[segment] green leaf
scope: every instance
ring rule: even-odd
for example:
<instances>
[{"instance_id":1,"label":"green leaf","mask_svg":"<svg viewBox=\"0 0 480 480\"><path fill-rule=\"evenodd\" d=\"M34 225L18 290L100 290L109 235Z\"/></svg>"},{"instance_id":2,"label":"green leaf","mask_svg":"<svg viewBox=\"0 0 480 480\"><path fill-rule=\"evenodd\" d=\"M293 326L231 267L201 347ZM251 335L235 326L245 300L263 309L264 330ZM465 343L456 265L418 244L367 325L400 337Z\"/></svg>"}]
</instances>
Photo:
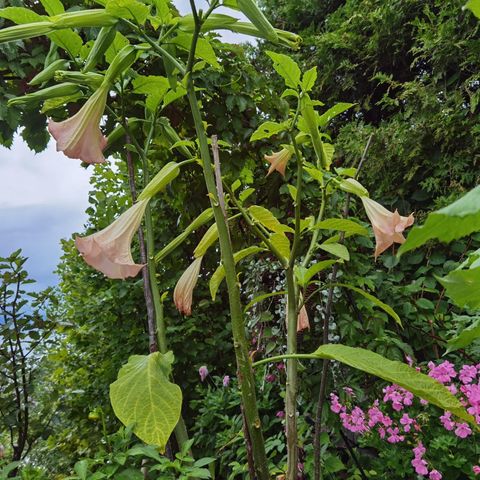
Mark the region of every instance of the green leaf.
<instances>
[{"instance_id":1,"label":"green leaf","mask_svg":"<svg viewBox=\"0 0 480 480\"><path fill-rule=\"evenodd\" d=\"M470 0L465 4L464 8L467 9L471 10L474 15L478 18L480 18L480 0Z\"/></svg>"},{"instance_id":2,"label":"green leaf","mask_svg":"<svg viewBox=\"0 0 480 480\"><path fill-rule=\"evenodd\" d=\"M115 474L115 480L144 480L144 476L142 472L137 469L129 468L117 474Z\"/></svg>"},{"instance_id":3,"label":"green leaf","mask_svg":"<svg viewBox=\"0 0 480 480\"><path fill-rule=\"evenodd\" d=\"M325 261L320 261L316 263L307 269L304 273L302 277L302 281L301 286L306 286L313 276L322 271L337 263L337 260L323 260Z\"/></svg>"},{"instance_id":4,"label":"green leaf","mask_svg":"<svg viewBox=\"0 0 480 480\"><path fill-rule=\"evenodd\" d=\"M129 41L124 35L117 31L114 39L112 43L108 48L105 53L105 59L110 65L114 59L117 55L123 48L129 44Z\"/></svg>"},{"instance_id":5,"label":"green leaf","mask_svg":"<svg viewBox=\"0 0 480 480\"><path fill-rule=\"evenodd\" d=\"M451 241L468 235L476 231L480 231L480 185L472 190L461 198L450 205L428 215L425 225L412 228L405 243L399 248L398 255L401 255L408 251L415 249L432 239L436 239L447 243Z\"/></svg>"},{"instance_id":6,"label":"green leaf","mask_svg":"<svg viewBox=\"0 0 480 480\"><path fill-rule=\"evenodd\" d=\"M120 369L117 380L110 385L110 397L113 409L116 415L124 425L133 425L133 432L145 443L158 446L160 450L164 453L166 444L180 417L182 398L182 394L179 387L169 381L173 359L173 353L162 354L158 351L146 356L135 355L130 357L128 363Z\"/></svg>"},{"instance_id":7,"label":"green leaf","mask_svg":"<svg viewBox=\"0 0 480 480\"><path fill-rule=\"evenodd\" d=\"M150 8L144 4L136 0L108 0L106 4L106 12L118 18L134 19L138 24L143 25L150 12Z\"/></svg>"},{"instance_id":8,"label":"green leaf","mask_svg":"<svg viewBox=\"0 0 480 480\"><path fill-rule=\"evenodd\" d=\"M201 239L197 245L194 251L195 258L198 258L204 255L209 248L217 241L218 237L218 231L217 224L213 223L206 232Z\"/></svg>"},{"instance_id":9,"label":"green leaf","mask_svg":"<svg viewBox=\"0 0 480 480\"><path fill-rule=\"evenodd\" d=\"M377 306L383 310L389 315L401 326L402 324L401 320L397 313L388 305L369 293L357 287L347 284L339 283L335 283L332 285L336 286L350 289L360 294L369 300Z\"/></svg>"},{"instance_id":10,"label":"green leaf","mask_svg":"<svg viewBox=\"0 0 480 480\"><path fill-rule=\"evenodd\" d=\"M319 126L323 128L323 127L327 126L330 121L335 117L352 107L355 104L340 102L326 111L326 112L319 116L317 121Z\"/></svg>"},{"instance_id":11,"label":"green leaf","mask_svg":"<svg viewBox=\"0 0 480 480\"><path fill-rule=\"evenodd\" d=\"M70 55L74 57L78 55L82 47L83 43L82 38L77 33L70 29L63 29L56 32L50 33L48 36L54 43L64 50L70 53Z\"/></svg>"},{"instance_id":12,"label":"green leaf","mask_svg":"<svg viewBox=\"0 0 480 480\"><path fill-rule=\"evenodd\" d=\"M285 122L281 123L270 121L266 121L260 125L250 137L250 142L266 138L270 138L271 136L276 134L287 129L287 125Z\"/></svg>"},{"instance_id":13,"label":"green leaf","mask_svg":"<svg viewBox=\"0 0 480 480\"><path fill-rule=\"evenodd\" d=\"M308 94L305 94L301 100L300 104L301 106L301 112L307 132L310 136L317 157L324 169L328 169L329 165L326 156L326 152L324 149L322 140L319 133L317 121L317 114L314 109L313 103Z\"/></svg>"},{"instance_id":14,"label":"green leaf","mask_svg":"<svg viewBox=\"0 0 480 480\"><path fill-rule=\"evenodd\" d=\"M335 150L334 146L331 144L322 142L323 157L324 157L327 167L328 170L332 162L333 157Z\"/></svg>"},{"instance_id":15,"label":"green leaf","mask_svg":"<svg viewBox=\"0 0 480 480\"><path fill-rule=\"evenodd\" d=\"M307 92L311 90L313 87L316 81L317 77L317 68L318 67L314 66L303 74L302 83L302 87L303 91Z\"/></svg>"},{"instance_id":16,"label":"green leaf","mask_svg":"<svg viewBox=\"0 0 480 480\"><path fill-rule=\"evenodd\" d=\"M53 16L58 15L65 12L64 6L63 5L60 0L40 0L40 1L48 15Z\"/></svg>"},{"instance_id":17,"label":"green leaf","mask_svg":"<svg viewBox=\"0 0 480 480\"><path fill-rule=\"evenodd\" d=\"M473 417L467 413L457 398L451 394L447 388L436 380L419 372L403 363L390 360L378 354L362 348L356 348L335 344L328 344L320 347L313 354L319 357L338 361L357 369L376 376L385 380L396 384L434 405L451 412L458 417L472 424L476 425Z\"/></svg>"},{"instance_id":18,"label":"green leaf","mask_svg":"<svg viewBox=\"0 0 480 480\"><path fill-rule=\"evenodd\" d=\"M243 203L249 196L255 192L255 188L251 187L242 191L239 195L239 201Z\"/></svg>"},{"instance_id":19,"label":"green leaf","mask_svg":"<svg viewBox=\"0 0 480 480\"><path fill-rule=\"evenodd\" d=\"M195 55L198 58L205 60L209 64L215 68L220 70L220 65L218 62L216 54L213 48L208 40L204 38L198 38L196 46ZM187 33L181 33L171 40L174 43L183 49L189 52L193 36L194 35Z\"/></svg>"},{"instance_id":20,"label":"green leaf","mask_svg":"<svg viewBox=\"0 0 480 480\"><path fill-rule=\"evenodd\" d=\"M476 340L480 339L480 318L477 318L471 325L464 329L459 334L448 340L446 354L456 350L461 349L466 347Z\"/></svg>"},{"instance_id":21,"label":"green leaf","mask_svg":"<svg viewBox=\"0 0 480 480\"><path fill-rule=\"evenodd\" d=\"M75 473L77 474L80 480L85 480L87 479L88 471L88 460L82 460L75 463L74 468Z\"/></svg>"},{"instance_id":22,"label":"green leaf","mask_svg":"<svg viewBox=\"0 0 480 480\"><path fill-rule=\"evenodd\" d=\"M348 249L343 245L339 243L324 243L319 245L319 248L340 258L344 260L349 261L350 257Z\"/></svg>"},{"instance_id":23,"label":"green leaf","mask_svg":"<svg viewBox=\"0 0 480 480\"><path fill-rule=\"evenodd\" d=\"M269 298L273 296L285 295L288 293L285 291L280 291L276 292L273 292L265 294L258 295L258 296L253 298L247 305L244 309L244 312L248 311L253 305L262 301L267 298Z\"/></svg>"},{"instance_id":24,"label":"green leaf","mask_svg":"<svg viewBox=\"0 0 480 480\"><path fill-rule=\"evenodd\" d=\"M209 284L210 293L213 301L215 300L218 289L225 276L225 271L224 267L221 263L211 277ZM233 256L235 265L240 261L248 256L265 250L264 248L256 246L252 246L236 252Z\"/></svg>"},{"instance_id":25,"label":"green leaf","mask_svg":"<svg viewBox=\"0 0 480 480\"><path fill-rule=\"evenodd\" d=\"M249 207L248 211L254 220L262 225L269 230L278 233L288 232L293 233L294 231L292 228L279 222L279 220L268 210L260 206L254 205Z\"/></svg>"},{"instance_id":26,"label":"green leaf","mask_svg":"<svg viewBox=\"0 0 480 480\"><path fill-rule=\"evenodd\" d=\"M146 102L146 106L150 111L154 112L164 97L166 93L171 87L167 78L162 76L149 75L147 76L140 75L134 79L132 83L134 88L132 92L147 95Z\"/></svg>"},{"instance_id":27,"label":"green leaf","mask_svg":"<svg viewBox=\"0 0 480 480\"><path fill-rule=\"evenodd\" d=\"M354 221L346 219L341 219L333 218L331 219L327 219L320 222L313 226L312 229L325 229L332 230L341 231L364 236L368 236L370 234L366 228Z\"/></svg>"},{"instance_id":28,"label":"green leaf","mask_svg":"<svg viewBox=\"0 0 480 480\"><path fill-rule=\"evenodd\" d=\"M480 267L476 267L468 270L455 270L451 272L446 276L438 279L445 288L446 290L446 294L457 306L464 307L468 307L474 309L480 308Z\"/></svg>"},{"instance_id":29,"label":"green leaf","mask_svg":"<svg viewBox=\"0 0 480 480\"><path fill-rule=\"evenodd\" d=\"M268 238L272 244L285 259L288 259L290 255L290 242L286 235L282 233L274 233Z\"/></svg>"},{"instance_id":30,"label":"green leaf","mask_svg":"<svg viewBox=\"0 0 480 480\"><path fill-rule=\"evenodd\" d=\"M277 73L284 79L286 86L295 89L300 85L300 81L301 73L300 69L295 61L290 57L286 55L270 51L266 51L266 53L274 62L273 66Z\"/></svg>"},{"instance_id":31,"label":"green leaf","mask_svg":"<svg viewBox=\"0 0 480 480\"><path fill-rule=\"evenodd\" d=\"M17 24L34 23L47 20L46 16L42 16L29 9L22 7L7 7L0 10L0 17L10 20Z\"/></svg>"}]
</instances>

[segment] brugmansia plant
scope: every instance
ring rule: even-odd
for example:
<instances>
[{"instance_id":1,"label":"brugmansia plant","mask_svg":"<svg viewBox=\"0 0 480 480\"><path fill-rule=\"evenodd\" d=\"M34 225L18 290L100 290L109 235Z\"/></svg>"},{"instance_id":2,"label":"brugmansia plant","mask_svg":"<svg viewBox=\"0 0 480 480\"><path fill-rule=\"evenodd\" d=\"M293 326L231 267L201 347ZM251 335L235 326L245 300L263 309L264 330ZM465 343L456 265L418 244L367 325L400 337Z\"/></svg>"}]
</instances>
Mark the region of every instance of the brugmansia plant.
<instances>
[{"instance_id":1,"label":"brugmansia plant","mask_svg":"<svg viewBox=\"0 0 480 480\"><path fill-rule=\"evenodd\" d=\"M180 448L190 443L181 415L182 394L172 377L173 353L169 351L155 266L204 223L215 220L194 252L194 261L179 279L173 297L179 311L188 316L194 307L193 290L199 275L202 259L217 241L221 258L217 269L209 281L213 299L225 278L228 292L232 337L236 360L251 472L258 480L271 479L256 398L254 367L286 358L285 408L287 460L285 479L298 479L298 361L304 358L324 361L315 436L316 478L320 478L320 423L330 359L395 383L471 424L474 420L444 385L404 364L389 360L367 350L329 343L324 333L324 344L312 353L297 352L297 331L309 327L305 304L320 292L336 287L349 289L371 301L401 326L401 318L387 305L355 285L336 283L337 272L351 257L344 239L354 235L369 235L364 226L350 218L325 218L332 198L340 192L360 199L372 224L376 241L375 258L395 243L404 243L403 231L414 223L413 216L401 216L398 211L391 212L370 198L366 189L357 181L358 169L331 168L335 147L325 130L331 120L354 106L341 102L320 113L323 103L310 97L317 78L316 66L303 73L292 57L272 51L267 52L286 88L278 94L288 102L289 110L283 118L263 122L251 136L250 142L267 142L274 137L282 140L282 149L264 157L269 166L269 180L280 173L290 195L293 214L284 224L268 209L251 201L253 190L244 188L239 179L222 177L220 155L228 155L228 144L209 137L201 106L205 92L196 87L197 72L206 68L221 69L209 32L225 28L295 48L300 45L299 36L273 28L253 0L211 0L205 12L190 0L192 13L179 18L169 1L106 0L104 8L66 12L55 2L43 2L48 15L41 16L19 7L0 9L0 16L19 24L0 30L0 43L46 35L72 62L50 58L34 83L44 87L33 94L11 100L12 104L34 106L43 102L42 110L55 117L64 113L64 106L87 98L76 114L63 121L50 120L49 130L57 142L57 149L86 163L104 163L104 151L115 151L128 161L134 156L142 166L145 181L143 191L132 206L105 229L75 241L86 262L110 278L122 279L146 271L144 289L151 291L155 319L149 325L151 354L131 357L118 373L118 378L110 387L110 397L115 414L125 425L132 425L137 437L164 452L173 430ZM268 253L285 270L287 298L285 356L254 360L249 351L244 312L237 276L237 263L248 256ZM181 167L203 176L210 207L163 249L155 253L149 201L179 176ZM195 128L195 138L181 138L165 117L167 106L186 96ZM178 153L186 158L183 162L172 161L158 168L158 175L150 181L147 166L157 137L170 146L172 159ZM234 253L229 224L241 217L257 242ZM144 216L147 245L146 260L135 263L129 245ZM78 28L102 27L90 50L79 48ZM142 97L144 118L126 115L127 100ZM240 22L234 17L214 13L219 6L241 10L252 23ZM306 185L313 185L321 194L313 212L307 206ZM158 75L146 76L140 72L150 62L160 65ZM102 120L105 115L115 127L107 136L102 133ZM416 229L410 238L431 238L421 234ZM419 240L409 240L403 248L411 248ZM80 71L67 70L70 65L79 67ZM457 279L443 279L452 286ZM328 314L324 328L328 331Z\"/></svg>"}]
</instances>

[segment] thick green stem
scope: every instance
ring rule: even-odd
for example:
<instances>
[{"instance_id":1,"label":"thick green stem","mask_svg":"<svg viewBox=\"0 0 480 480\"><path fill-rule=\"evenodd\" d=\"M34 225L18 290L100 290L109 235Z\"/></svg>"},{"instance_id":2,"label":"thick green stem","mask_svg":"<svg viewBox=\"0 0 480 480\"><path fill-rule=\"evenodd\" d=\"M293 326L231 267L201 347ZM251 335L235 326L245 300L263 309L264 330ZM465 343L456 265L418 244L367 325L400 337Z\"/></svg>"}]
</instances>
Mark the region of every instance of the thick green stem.
<instances>
[{"instance_id":1,"label":"thick green stem","mask_svg":"<svg viewBox=\"0 0 480 480\"><path fill-rule=\"evenodd\" d=\"M303 160L294 137L292 133L291 140L294 146L297 163L297 177L295 207L295 232L287 270L286 269L287 291L287 354L292 355L297 354L297 328L298 302L297 287L294 274L294 268L301 236L300 227L301 213L302 176ZM287 456L287 480L297 480L298 448L297 417L296 413L297 409L297 390L298 362L296 358L290 357L287 361L286 375L287 373L285 410L286 416Z\"/></svg>"},{"instance_id":2,"label":"thick green stem","mask_svg":"<svg viewBox=\"0 0 480 480\"><path fill-rule=\"evenodd\" d=\"M255 470L258 480L269 480L268 464L265 452L261 423L258 413L255 391L255 383L248 351L248 344L245 332L245 325L236 274L232 248L229 237L228 227L219 203L209 149L208 142L196 96L191 72L187 72L188 77L187 86L187 94L194 122L199 143L205 181L210 198L218 231L222 262L224 267L229 299L232 329L243 407L252 445L252 449L255 465ZM194 38L199 35L197 30Z\"/></svg>"}]
</instances>

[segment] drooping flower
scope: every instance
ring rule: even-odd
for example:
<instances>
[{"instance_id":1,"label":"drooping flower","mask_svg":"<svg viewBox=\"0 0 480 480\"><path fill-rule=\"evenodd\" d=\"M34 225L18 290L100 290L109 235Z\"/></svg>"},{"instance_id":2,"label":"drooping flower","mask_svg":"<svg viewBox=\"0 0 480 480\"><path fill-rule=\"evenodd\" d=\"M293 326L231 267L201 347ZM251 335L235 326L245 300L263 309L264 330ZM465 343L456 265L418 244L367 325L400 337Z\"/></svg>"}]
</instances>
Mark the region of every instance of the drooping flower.
<instances>
[{"instance_id":1,"label":"drooping flower","mask_svg":"<svg viewBox=\"0 0 480 480\"><path fill-rule=\"evenodd\" d=\"M199 372L200 378L202 382L205 380L209 373L208 368L204 365L199 368Z\"/></svg>"},{"instance_id":2,"label":"drooping flower","mask_svg":"<svg viewBox=\"0 0 480 480\"><path fill-rule=\"evenodd\" d=\"M310 329L310 326L308 314L305 305L303 305L299 312L297 319L297 333L302 331L306 329Z\"/></svg>"},{"instance_id":3,"label":"drooping flower","mask_svg":"<svg viewBox=\"0 0 480 480\"><path fill-rule=\"evenodd\" d=\"M265 160L266 160L271 164L267 174L267 176L271 174L274 170L279 172L282 176L285 176L285 172L286 166L292 155L292 151L288 148L284 148L278 152L274 153L270 155L264 155Z\"/></svg>"},{"instance_id":4,"label":"drooping flower","mask_svg":"<svg viewBox=\"0 0 480 480\"><path fill-rule=\"evenodd\" d=\"M105 159L102 153L107 144L107 140L99 128L99 124L105 108L108 91L108 87L102 86L93 94L76 114L67 120L60 122L49 120L48 129L51 134L57 142L56 149L63 152L67 157L78 159L90 164L97 163L103 163Z\"/></svg>"},{"instance_id":5,"label":"drooping flower","mask_svg":"<svg viewBox=\"0 0 480 480\"><path fill-rule=\"evenodd\" d=\"M223 378L223 379L222 383L225 388L229 386L230 381L230 377L227 375L226 374Z\"/></svg>"},{"instance_id":6,"label":"drooping flower","mask_svg":"<svg viewBox=\"0 0 480 480\"><path fill-rule=\"evenodd\" d=\"M203 256L200 256L194 260L188 268L184 272L178 281L174 290L174 302L178 311L186 316L191 315L191 308L193 292L197 282Z\"/></svg>"},{"instance_id":7,"label":"drooping flower","mask_svg":"<svg viewBox=\"0 0 480 480\"><path fill-rule=\"evenodd\" d=\"M376 242L375 259L394 243L405 243L405 238L402 233L405 229L411 226L414 222L413 213L407 217L400 216L397 210L391 212L381 205L368 197L362 196L361 199L374 231Z\"/></svg>"},{"instance_id":8,"label":"drooping flower","mask_svg":"<svg viewBox=\"0 0 480 480\"><path fill-rule=\"evenodd\" d=\"M76 247L82 255L87 264L103 273L108 277L114 279L121 279L136 276L144 265L135 263L132 257L130 247L133 236L139 227L144 213L149 200L147 199L136 203L120 216L110 225L104 229L94 234L84 237L76 237L75 242Z\"/></svg>"}]
</instances>

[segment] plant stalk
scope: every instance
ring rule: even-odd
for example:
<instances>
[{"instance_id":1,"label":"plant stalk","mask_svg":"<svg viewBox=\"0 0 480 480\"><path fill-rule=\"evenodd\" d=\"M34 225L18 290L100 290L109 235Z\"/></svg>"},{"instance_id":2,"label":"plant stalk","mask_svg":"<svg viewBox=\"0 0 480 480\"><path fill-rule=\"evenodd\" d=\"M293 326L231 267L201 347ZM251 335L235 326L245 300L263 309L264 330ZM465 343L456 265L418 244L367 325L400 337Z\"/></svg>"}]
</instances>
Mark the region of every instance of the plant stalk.
<instances>
[{"instance_id":1,"label":"plant stalk","mask_svg":"<svg viewBox=\"0 0 480 480\"><path fill-rule=\"evenodd\" d=\"M228 291L234 347L238 370L239 382L246 422L250 436L257 480L270 480L260 418L258 412L255 390L255 383L250 359L248 353L248 344L245 331L245 324L233 256L233 252L230 240L228 226L226 222L219 202L207 137L195 92L192 71L196 44L201 27L201 24L196 13L195 4L191 1L195 22L195 26L187 71L187 95L190 106L200 148L205 182L211 203L218 230L221 255Z\"/></svg>"}]
</instances>

